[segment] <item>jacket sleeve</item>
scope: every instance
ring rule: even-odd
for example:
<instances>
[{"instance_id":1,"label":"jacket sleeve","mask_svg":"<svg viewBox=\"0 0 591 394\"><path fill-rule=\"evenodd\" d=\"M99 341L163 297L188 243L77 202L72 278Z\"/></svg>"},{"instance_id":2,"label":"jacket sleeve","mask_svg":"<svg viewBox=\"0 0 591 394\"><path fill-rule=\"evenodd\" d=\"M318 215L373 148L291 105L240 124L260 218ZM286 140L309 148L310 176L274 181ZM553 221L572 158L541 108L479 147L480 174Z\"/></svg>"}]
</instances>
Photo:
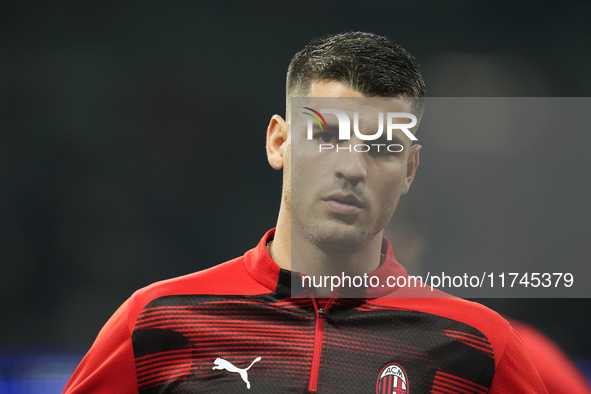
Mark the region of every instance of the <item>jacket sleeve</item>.
<instances>
[{"instance_id":1,"label":"jacket sleeve","mask_svg":"<svg viewBox=\"0 0 591 394\"><path fill-rule=\"evenodd\" d=\"M135 363L130 330L128 323L128 310L130 299L118 309L101 330L91 348L80 363L64 389L63 394L107 394L118 393L125 394L138 393Z\"/></svg>"},{"instance_id":2,"label":"jacket sleeve","mask_svg":"<svg viewBox=\"0 0 591 394\"><path fill-rule=\"evenodd\" d=\"M510 327L509 335L505 349L497 366L492 385L489 394L496 394L515 393L524 394L547 394L547 390L542 382L530 356L523 343L512 327Z\"/></svg>"}]
</instances>

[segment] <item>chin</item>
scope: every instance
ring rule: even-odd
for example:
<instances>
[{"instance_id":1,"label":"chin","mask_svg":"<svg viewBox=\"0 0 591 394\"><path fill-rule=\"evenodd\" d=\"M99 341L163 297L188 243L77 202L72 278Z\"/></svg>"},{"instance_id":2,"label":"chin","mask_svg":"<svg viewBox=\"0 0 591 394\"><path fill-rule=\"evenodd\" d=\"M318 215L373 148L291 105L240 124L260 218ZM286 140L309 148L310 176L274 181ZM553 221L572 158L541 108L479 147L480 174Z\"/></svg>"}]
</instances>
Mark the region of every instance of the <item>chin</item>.
<instances>
[{"instance_id":1,"label":"chin","mask_svg":"<svg viewBox=\"0 0 591 394\"><path fill-rule=\"evenodd\" d=\"M328 251L341 252L353 251L366 242L371 237L372 233L366 229L342 223L327 223L325 224L318 224L311 226L306 226L305 230L309 239L321 249Z\"/></svg>"}]
</instances>

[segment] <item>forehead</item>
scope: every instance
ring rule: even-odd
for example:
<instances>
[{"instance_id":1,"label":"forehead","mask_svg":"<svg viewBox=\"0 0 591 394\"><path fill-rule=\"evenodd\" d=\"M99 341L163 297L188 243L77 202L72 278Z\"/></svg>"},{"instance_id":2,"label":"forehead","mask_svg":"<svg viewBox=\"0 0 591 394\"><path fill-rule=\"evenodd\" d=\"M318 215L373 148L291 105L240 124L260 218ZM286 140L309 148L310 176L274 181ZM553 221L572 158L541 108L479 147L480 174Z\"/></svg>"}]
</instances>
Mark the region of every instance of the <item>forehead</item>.
<instances>
[{"instance_id":1,"label":"forehead","mask_svg":"<svg viewBox=\"0 0 591 394\"><path fill-rule=\"evenodd\" d=\"M313 107L322 107L326 108L336 105L342 110L346 112L358 112L363 119L363 114L371 115L378 112L411 112L412 106L410 100L406 100L402 97L395 98L387 97L368 97L357 91L350 88L344 84L336 81L314 81L310 90L310 97L305 101Z\"/></svg>"},{"instance_id":2,"label":"forehead","mask_svg":"<svg viewBox=\"0 0 591 394\"><path fill-rule=\"evenodd\" d=\"M345 85L339 82L327 80L317 81L313 82L310 91L310 97L365 97L364 95L357 91L351 89Z\"/></svg>"}]
</instances>

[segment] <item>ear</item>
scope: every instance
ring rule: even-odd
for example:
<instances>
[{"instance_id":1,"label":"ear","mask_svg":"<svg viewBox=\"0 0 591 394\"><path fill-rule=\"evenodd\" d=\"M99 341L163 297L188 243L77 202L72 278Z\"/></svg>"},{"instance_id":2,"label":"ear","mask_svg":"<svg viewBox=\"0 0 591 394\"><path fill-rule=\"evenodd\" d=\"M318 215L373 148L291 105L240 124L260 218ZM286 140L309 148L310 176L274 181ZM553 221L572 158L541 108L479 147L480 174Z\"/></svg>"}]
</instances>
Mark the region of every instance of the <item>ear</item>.
<instances>
[{"instance_id":1,"label":"ear","mask_svg":"<svg viewBox=\"0 0 591 394\"><path fill-rule=\"evenodd\" d=\"M272 167L278 170L282 168L284 164L285 153L288 137L288 124L280 115L274 115L271 120L267 129L266 150L269 163Z\"/></svg>"},{"instance_id":2,"label":"ear","mask_svg":"<svg viewBox=\"0 0 591 394\"><path fill-rule=\"evenodd\" d=\"M416 144L411 147L409 153L407 160L407 173L405 178L405 182L402 194L406 194L409 190L416 173L416 171L419 165L419 152L423 146Z\"/></svg>"}]
</instances>

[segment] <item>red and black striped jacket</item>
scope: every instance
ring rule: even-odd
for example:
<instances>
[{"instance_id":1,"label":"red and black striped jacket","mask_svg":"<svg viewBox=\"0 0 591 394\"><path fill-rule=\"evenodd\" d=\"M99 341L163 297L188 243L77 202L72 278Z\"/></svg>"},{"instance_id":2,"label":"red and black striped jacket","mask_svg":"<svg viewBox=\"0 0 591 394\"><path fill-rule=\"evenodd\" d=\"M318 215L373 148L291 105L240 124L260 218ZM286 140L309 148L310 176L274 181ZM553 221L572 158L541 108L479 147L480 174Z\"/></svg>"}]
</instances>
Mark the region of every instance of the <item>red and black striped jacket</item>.
<instances>
[{"instance_id":1,"label":"red and black striped jacket","mask_svg":"<svg viewBox=\"0 0 591 394\"><path fill-rule=\"evenodd\" d=\"M478 304L455 298L407 298L415 295L393 287L384 294L370 298L332 298L322 310L313 298L294 296L292 286L293 273L279 268L268 255L265 247L275 234L271 229L256 247L239 258L200 272L156 283L138 291L122 305L102 329L92 347L72 376L63 393L269 393L354 393L383 394L456 393L547 393L523 344L507 321L494 312ZM403 275L407 272L395 261L389 242L384 239L385 260L374 275Z\"/></svg>"}]
</instances>

